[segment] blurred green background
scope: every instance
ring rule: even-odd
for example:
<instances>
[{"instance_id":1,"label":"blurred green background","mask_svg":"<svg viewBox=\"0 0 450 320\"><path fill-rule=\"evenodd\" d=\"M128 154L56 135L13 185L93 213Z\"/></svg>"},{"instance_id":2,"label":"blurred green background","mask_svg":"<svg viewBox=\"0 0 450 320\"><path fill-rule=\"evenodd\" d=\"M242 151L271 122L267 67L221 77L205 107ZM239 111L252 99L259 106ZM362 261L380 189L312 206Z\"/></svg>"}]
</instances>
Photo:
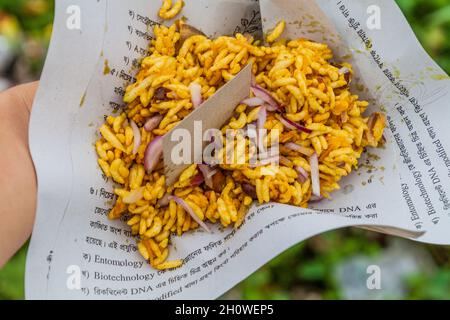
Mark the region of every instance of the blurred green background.
<instances>
[{"instance_id":1,"label":"blurred green background","mask_svg":"<svg viewBox=\"0 0 450 320\"><path fill-rule=\"evenodd\" d=\"M293 247L276 258L222 297L226 299L347 299L351 298L372 299L386 298L421 299L450 299L450 248L418 244L359 229L345 229L331 232L315 237ZM0 68L0 90L14 84L39 78L51 33L54 3L49 0L0 0L0 37ZM448 0L397 0L420 41L429 53L446 72L450 74L450 4ZM24 299L24 272L26 253L26 245L0 272L0 299ZM365 283L367 278L366 267L371 264L381 265L382 271L382 290L369 291Z\"/></svg>"}]
</instances>

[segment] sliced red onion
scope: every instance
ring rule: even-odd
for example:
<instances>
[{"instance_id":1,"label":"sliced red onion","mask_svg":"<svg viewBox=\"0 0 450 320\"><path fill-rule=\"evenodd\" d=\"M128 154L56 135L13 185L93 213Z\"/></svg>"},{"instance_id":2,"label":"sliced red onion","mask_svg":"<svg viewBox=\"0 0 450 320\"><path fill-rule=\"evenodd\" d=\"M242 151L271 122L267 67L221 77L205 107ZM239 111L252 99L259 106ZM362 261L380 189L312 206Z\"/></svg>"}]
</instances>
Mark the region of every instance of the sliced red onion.
<instances>
[{"instance_id":1,"label":"sliced red onion","mask_svg":"<svg viewBox=\"0 0 450 320\"><path fill-rule=\"evenodd\" d=\"M259 98L263 100L268 104L270 105L270 110L268 111L275 111L280 109L280 105L279 104L272 96L267 90L258 85L256 85L251 87L251 89L254 95Z\"/></svg>"},{"instance_id":2,"label":"sliced red onion","mask_svg":"<svg viewBox=\"0 0 450 320\"><path fill-rule=\"evenodd\" d=\"M274 164L278 164L280 161L280 157L279 155L275 155L273 156L268 158L262 159L259 162L255 163L250 163L249 166L251 168L256 168Z\"/></svg>"},{"instance_id":3,"label":"sliced red onion","mask_svg":"<svg viewBox=\"0 0 450 320\"><path fill-rule=\"evenodd\" d=\"M317 153L314 153L310 158L311 175L312 187L312 192L314 196L319 197L321 196L320 184L319 167L319 163Z\"/></svg>"},{"instance_id":4,"label":"sliced red onion","mask_svg":"<svg viewBox=\"0 0 450 320\"><path fill-rule=\"evenodd\" d=\"M199 168L202 172L205 178L210 178L214 176L217 172L217 169L212 167L205 164L201 164L200 163Z\"/></svg>"},{"instance_id":5,"label":"sliced red onion","mask_svg":"<svg viewBox=\"0 0 450 320\"><path fill-rule=\"evenodd\" d=\"M163 116L161 115L156 115L147 120L144 126L144 129L148 132L150 132L157 128L163 119Z\"/></svg>"},{"instance_id":6,"label":"sliced red onion","mask_svg":"<svg viewBox=\"0 0 450 320\"><path fill-rule=\"evenodd\" d=\"M312 133L312 130L308 129L305 127L297 123L286 118L282 116L279 117L280 122L286 127L291 130L298 130L300 131L308 134Z\"/></svg>"},{"instance_id":7,"label":"sliced red onion","mask_svg":"<svg viewBox=\"0 0 450 320\"><path fill-rule=\"evenodd\" d=\"M203 101L201 92L202 88L201 85L195 82L192 82L189 87L191 95L192 103L194 107L194 109L198 107L202 104Z\"/></svg>"},{"instance_id":8,"label":"sliced red onion","mask_svg":"<svg viewBox=\"0 0 450 320\"><path fill-rule=\"evenodd\" d=\"M161 158L163 153L163 137L161 136L157 136L149 143L145 151L144 162L144 166L148 173L151 173L157 165Z\"/></svg>"},{"instance_id":9,"label":"sliced red onion","mask_svg":"<svg viewBox=\"0 0 450 320\"><path fill-rule=\"evenodd\" d=\"M279 111L280 109L272 106L266 103L264 105L267 111L274 112ZM279 107L281 108L281 106Z\"/></svg>"},{"instance_id":10,"label":"sliced red onion","mask_svg":"<svg viewBox=\"0 0 450 320\"><path fill-rule=\"evenodd\" d=\"M205 183L209 188L213 189L213 176L217 173L217 169L214 169L209 166L204 164L200 164L199 166L198 164L199 169L201 172L203 176Z\"/></svg>"},{"instance_id":11,"label":"sliced red onion","mask_svg":"<svg viewBox=\"0 0 450 320\"><path fill-rule=\"evenodd\" d=\"M308 173L303 167L299 166L295 166L296 171L299 173L299 180L301 183L305 183L307 180L309 175Z\"/></svg>"},{"instance_id":12,"label":"sliced red onion","mask_svg":"<svg viewBox=\"0 0 450 320\"><path fill-rule=\"evenodd\" d=\"M267 111L265 107L263 106L262 106L258 114L257 125L257 129L264 129L265 124L267 119Z\"/></svg>"},{"instance_id":13,"label":"sliced red onion","mask_svg":"<svg viewBox=\"0 0 450 320\"><path fill-rule=\"evenodd\" d=\"M261 160L261 162L264 166L265 165L279 164L280 160L280 158L279 154L277 154L272 156Z\"/></svg>"},{"instance_id":14,"label":"sliced red onion","mask_svg":"<svg viewBox=\"0 0 450 320\"><path fill-rule=\"evenodd\" d=\"M144 187L140 187L140 188L130 191L130 193L122 199L125 204L132 204L137 202L143 198Z\"/></svg>"},{"instance_id":15,"label":"sliced red onion","mask_svg":"<svg viewBox=\"0 0 450 320\"><path fill-rule=\"evenodd\" d=\"M207 226L195 213L189 205L182 199L178 197L174 196L170 196L169 199L169 201L173 200L174 201L182 207L183 207L186 212L206 231L209 233L211 233L210 229Z\"/></svg>"},{"instance_id":16,"label":"sliced red onion","mask_svg":"<svg viewBox=\"0 0 450 320\"><path fill-rule=\"evenodd\" d=\"M249 196L253 199L257 199L256 187L248 183L243 183L245 184L242 184L243 191Z\"/></svg>"},{"instance_id":17,"label":"sliced red onion","mask_svg":"<svg viewBox=\"0 0 450 320\"><path fill-rule=\"evenodd\" d=\"M288 129L290 130L294 130L294 131L298 129L286 119L284 117L280 116L279 119L282 124Z\"/></svg>"},{"instance_id":18,"label":"sliced red onion","mask_svg":"<svg viewBox=\"0 0 450 320\"><path fill-rule=\"evenodd\" d=\"M256 97L252 97L254 98L249 98L242 101L241 104L244 104L250 107L254 107L263 105L266 102L260 98Z\"/></svg>"},{"instance_id":19,"label":"sliced red onion","mask_svg":"<svg viewBox=\"0 0 450 320\"><path fill-rule=\"evenodd\" d=\"M130 120L130 125L133 131L134 143L133 151L133 155L137 154L139 148L141 144L141 133L138 126L137 125L133 120Z\"/></svg>"},{"instance_id":20,"label":"sliced red onion","mask_svg":"<svg viewBox=\"0 0 450 320\"><path fill-rule=\"evenodd\" d=\"M284 146L289 149L300 153L309 157L312 156L313 152L310 150L302 146L292 142L291 142L284 144Z\"/></svg>"},{"instance_id":21,"label":"sliced red onion","mask_svg":"<svg viewBox=\"0 0 450 320\"><path fill-rule=\"evenodd\" d=\"M159 198L158 204L161 208L166 207L169 205L169 200L170 194L166 193L168 194L165 194L160 200Z\"/></svg>"},{"instance_id":22,"label":"sliced red onion","mask_svg":"<svg viewBox=\"0 0 450 320\"><path fill-rule=\"evenodd\" d=\"M249 164L249 167L253 169L260 167L266 166L267 164L268 163L258 162L257 163L251 164Z\"/></svg>"},{"instance_id":23,"label":"sliced red onion","mask_svg":"<svg viewBox=\"0 0 450 320\"><path fill-rule=\"evenodd\" d=\"M245 127L245 131L247 132L247 136L250 138L256 138L257 136L257 122L255 121L249 124Z\"/></svg>"},{"instance_id":24,"label":"sliced red onion","mask_svg":"<svg viewBox=\"0 0 450 320\"><path fill-rule=\"evenodd\" d=\"M193 177L191 181L191 185L192 187L196 187L200 185L205 181L203 175L200 173L197 174L197 175Z\"/></svg>"}]
</instances>

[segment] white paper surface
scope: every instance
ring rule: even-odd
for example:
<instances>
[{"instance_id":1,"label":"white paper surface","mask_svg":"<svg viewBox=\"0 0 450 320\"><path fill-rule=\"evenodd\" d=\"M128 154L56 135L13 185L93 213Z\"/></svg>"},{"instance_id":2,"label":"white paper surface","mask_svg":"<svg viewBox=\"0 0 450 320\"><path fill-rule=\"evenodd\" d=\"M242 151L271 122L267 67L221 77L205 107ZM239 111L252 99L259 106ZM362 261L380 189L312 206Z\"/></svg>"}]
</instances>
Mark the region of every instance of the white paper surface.
<instances>
[{"instance_id":1,"label":"white paper surface","mask_svg":"<svg viewBox=\"0 0 450 320\"><path fill-rule=\"evenodd\" d=\"M336 61L345 60L355 64L358 95L371 100L371 110L380 109L388 114L391 131L386 129L387 145L384 149L370 150L371 156L361 159L362 167L341 182L342 190L332 194L333 200L320 203L315 210L273 204L253 207L248 214L244 225L236 231L215 226L212 234L197 231L172 240L171 259L185 259L185 265L174 271L159 272L147 265L136 250L135 241L122 221L109 221L106 216L113 203L112 183L104 179L97 165L93 144L105 115L122 106L121 93L136 72L137 62L145 53L153 24L159 21L157 17L160 1L140 0L78 1L82 15L82 31L66 29L67 9L74 1L62 0L57 2L55 27L51 46L33 111L30 132L30 142L39 184L37 217L27 260L26 293L28 299L207 299L216 298L290 246L319 233L348 226L364 226L429 243L450 244L450 204L450 171L448 127L444 124L449 118L450 81L443 71L425 54L393 0L380 3L382 18L382 30L368 30L366 26L368 1L288 0L205 0L187 1L183 14L190 24L211 36L230 34L236 31L259 33L272 28L282 18L288 22L285 36L291 38L301 36L328 43L335 51ZM364 31L384 64L381 69L360 39L360 29ZM74 289L71 280L81 270L81 290ZM387 68L395 78L392 83L384 73ZM408 97L398 92L402 85L407 90ZM356 30L350 27L360 21Z\"/></svg>"}]
</instances>

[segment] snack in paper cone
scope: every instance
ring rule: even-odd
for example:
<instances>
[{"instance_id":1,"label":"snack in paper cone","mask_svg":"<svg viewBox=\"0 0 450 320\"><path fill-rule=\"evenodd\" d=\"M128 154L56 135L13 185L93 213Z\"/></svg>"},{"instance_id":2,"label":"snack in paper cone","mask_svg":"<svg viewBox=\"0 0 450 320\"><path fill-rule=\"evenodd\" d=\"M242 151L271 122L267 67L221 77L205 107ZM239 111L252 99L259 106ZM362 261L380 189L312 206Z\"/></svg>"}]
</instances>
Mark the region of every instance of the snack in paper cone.
<instances>
[{"instance_id":1,"label":"snack in paper cone","mask_svg":"<svg viewBox=\"0 0 450 320\"><path fill-rule=\"evenodd\" d=\"M378 147L382 141L385 119L380 113L364 114L369 104L350 92L352 66L344 62L339 65L332 64L333 53L327 45L303 39L286 40L281 38L286 23L282 20L267 37L270 46L262 45L247 35L237 34L233 37L223 36L211 40L199 32L181 40L180 29L175 23L171 27L157 26L154 30L155 37L150 46L150 55L144 58L136 82L128 87L124 97L127 107L123 113L115 117L109 116L100 129L101 137L96 143L99 164L105 175L120 185L114 192L119 198L108 216L114 220L128 214L127 224L138 238L138 251L155 268L163 270L182 266L182 260L168 261L171 233L180 236L184 233L201 227L209 232L206 222L239 228L254 200L260 204L274 202L302 207L330 196L333 191L340 188L339 181L353 171L366 147ZM215 163L193 164L184 171L175 184L166 187L162 155L162 136L167 134L220 88L251 62L254 79L248 98L236 107L234 115L222 128L214 143L221 141L221 147L214 154ZM259 150L250 138L252 131L265 152L279 146L279 150L270 156L258 157Z\"/></svg>"}]
</instances>

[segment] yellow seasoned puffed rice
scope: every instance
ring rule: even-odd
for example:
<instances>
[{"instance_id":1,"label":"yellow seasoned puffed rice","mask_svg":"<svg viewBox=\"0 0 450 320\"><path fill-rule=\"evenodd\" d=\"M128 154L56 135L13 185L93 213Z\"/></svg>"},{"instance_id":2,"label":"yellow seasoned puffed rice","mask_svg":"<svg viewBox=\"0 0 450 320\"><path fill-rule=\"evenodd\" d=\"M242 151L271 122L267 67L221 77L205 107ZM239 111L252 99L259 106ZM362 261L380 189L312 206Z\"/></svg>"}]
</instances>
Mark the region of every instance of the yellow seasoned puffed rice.
<instances>
[{"instance_id":1,"label":"yellow seasoned puffed rice","mask_svg":"<svg viewBox=\"0 0 450 320\"><path fill-rule=\"evenodd\" d=\"M369 104L350 92L349 83L353 72L349 64L333 65L330 61L334 56L327 45L303 39L276 42L284 31L286 24L282 20L266 38L270 46L261 46L248 37L238 34L233 37L222 36L212 40L198 33L182 40L176 24L170 27L156 26L154 30L155 38L150 45L149 56L143 59L136 83L129 86L124 97L127 107L119 116L109 116L99 130L102 137L95 143L99 166L106 176L122 186L114 191L118 198L108 217L112 219L128 216L127 223L138 240L138 252L155 268L161 270L177 268L183 264L182 260L168 261L171 234L181 235L199 227L199 222L219 223L226 227L240 228L254 200L264 204L271 201L304 207L314 198L313 166L311 159L317 155L321 197L328 197L330 192L339 188L339 181L356 167L365 147L379 147L386 124L384 116L379 113L363 116ZM227 145L216 156L225 159L229 150L236 148L235 160L242 161L237 164L220 163L209 187L202 181L195 183L202 174L198 165L189 165L173 186L166 187L162 161L149 173L144 168L146 146L168 132L194 110L190 87L193 82L201 87L201 99L206 100L248 64L252 62L256 85L270 94L275 102L284 108L275 112L268 111L264 127L269 131L263 145L268 146L273 142L280 141L280 163L252 166L248 162L252 151L247 137ZM241 103L235 110L235 114L222 129L223 139L227 128L237 133L257 121L264 106L249 107ZM159 14L162 19L171 19L181 11L183 1L164 0ZM133 153L133 143L137 138L132 126L133 121L137 126L141 135L140 147ZM149 132L143 128L149 119L159 120ZM304 129L294 131L292 122Z\"/></svg>"}]
</instances>

